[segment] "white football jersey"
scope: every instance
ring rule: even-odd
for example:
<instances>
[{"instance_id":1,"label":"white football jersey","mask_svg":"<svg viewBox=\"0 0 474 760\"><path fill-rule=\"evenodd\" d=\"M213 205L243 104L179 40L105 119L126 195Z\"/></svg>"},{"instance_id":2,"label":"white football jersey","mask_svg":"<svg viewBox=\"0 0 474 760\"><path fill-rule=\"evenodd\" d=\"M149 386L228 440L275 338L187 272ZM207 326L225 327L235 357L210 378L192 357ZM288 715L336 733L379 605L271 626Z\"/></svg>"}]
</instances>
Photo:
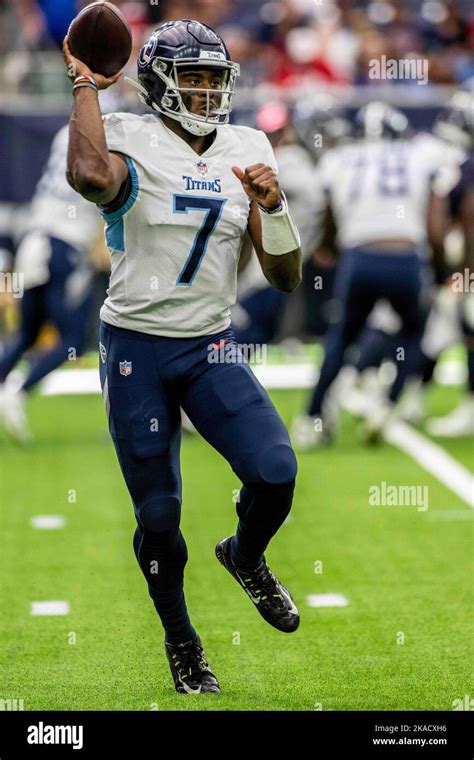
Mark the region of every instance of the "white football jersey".
<instances>
[{"instance_id":1,"label":"white football jersey","mask_svg":"<svg viewBox=\"0 0 474 760\"><path fill-rule=\"evenodd\" d=\"M243 169L252 164L261 162L270 165L276 172L276 160L265 133L246 127L227 125L217 128L215 140L203 154L199 155L182 139L166 127L161 119L154 114L142 115L118 113L103 118L108 149L126 154L132 181L132 193L121 209L109 214L102 213L106 223L106 241L111 253L112 268L108 296L101 310L101 317L106 323L141 332L171 337L191 337L219 332L230 324L230 307L235 303L237 266L249 215L250 201L230 167L235 165Z\"/></svg>"},{"instance_id":2,"label":"white football jersey","mask_svg":"<svg viewBox=\"0 0 474 760\"><path fill-rule=\"evenodd\" d=\"M339 245L343 248L359 246L379 240L404 239L412 241L413 245L422 251L426 241L426 226L427 204L432 184L442 162L441 154L424 148L419 140L385 140L361 142L332 149L323 155L316 169L315 178L315 198L323 191L331 206L335 218Z\"/></svg>"},{"instance_id":3,"label":"white football jersey","mask_svg":"<svg viewBox=\"0 0 474 760\"><path fill-rule=\"evenodd\" d=\"M66 179L68 136L68 124L59 130L53 140L48 160L33 196L28 223L28 229L62 240L81 252L86 252L99 233L101 221L95 205L85 199L70 187Z\"/></svg>"}]
</instances>

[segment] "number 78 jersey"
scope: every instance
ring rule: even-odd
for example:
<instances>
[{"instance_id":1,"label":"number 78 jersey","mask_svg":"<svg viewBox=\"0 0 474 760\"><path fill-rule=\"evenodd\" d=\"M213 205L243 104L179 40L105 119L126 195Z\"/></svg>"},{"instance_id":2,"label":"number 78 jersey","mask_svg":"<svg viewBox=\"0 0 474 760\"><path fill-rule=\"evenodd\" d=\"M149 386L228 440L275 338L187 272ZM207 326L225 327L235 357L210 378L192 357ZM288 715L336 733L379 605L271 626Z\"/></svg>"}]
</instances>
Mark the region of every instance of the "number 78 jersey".
<instances>
[{"instance_id":1,"label":"number 78 jersey","mask_svg":"<svg viewBox=\"0 0 474 760\"><path fill-rule=\"evenodd\" d=\"M394 239L408 239L422 248L426 241L426 226L427 204L432 183L448 161L454 161L445 147L443 156L429 149L419 139L394 141L386 140L363 142L330 150L322 158L316 169L314 181L315 195L325 193L335 217L339 243L344 248L360 246L374 241Z\"/></svg>"},{"instance_id":2,"label":"number 78 jersey","mask_svg":"<svg viewBox=\"0 0 474 760\"><path fill-rule=\"evenodd\" d=\"M191 337L215 333L230 326L230 307L235 303L238 260L248 222L250 204L240 182L231 171L233 164L242 168L260 162L270 165L276 172L276 160L265 133L253 129L228 125L217 128L215 140L208 150L199 155L156 116L119 113L103 118L108 149L126 155L132 182L132 192L121 209L110 213L101 212L106 224L106 241L111 254L111 273L108 295L99 314L104 321L131 330L170 337Z\"/></svg>"}]
</instances>

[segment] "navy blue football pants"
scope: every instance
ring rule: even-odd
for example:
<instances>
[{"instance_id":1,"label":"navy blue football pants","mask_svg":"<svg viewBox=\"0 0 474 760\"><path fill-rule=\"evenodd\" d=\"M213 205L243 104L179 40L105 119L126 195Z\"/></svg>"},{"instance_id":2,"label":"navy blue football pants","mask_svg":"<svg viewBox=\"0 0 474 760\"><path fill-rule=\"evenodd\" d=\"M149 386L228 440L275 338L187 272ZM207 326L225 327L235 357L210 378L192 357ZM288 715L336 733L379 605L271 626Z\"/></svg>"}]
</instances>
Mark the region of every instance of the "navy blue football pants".
<instances>
[{"instance_id":1,"label":"navy blue football pants","mask_svg":"<svg viewBox=\"0 0 474 760\"><path fill-rule=\"evenodd\" d=\"M80 254L63 241L50 237L51 251L49 266L50 279L46 284L26 290L23 295L21 303L21 325L17 333L7 346L0 360L0 382L3 382L27 350L33 346L43 326L47 323L53 324L59 332L59 339L55 346L38 354L33 360L22 387L26 391L31 390L38 382L63 363L68 357L70 350L74 348L75 356L79 356L84 350L87 322L91 305L91 296L89 292L85 293L78 303L69 304L66 293L67 280L75 271Z\"/></svg>"},{"instance_id":2,"label":"navy blue football pants","mask_svg":"<svg viewBox=\"0 0 474 760\"><path fill-rule=\"evenodd\" d=\"M179 527L182 496L180 465L181 406L199 432L228 462L243 485L236 506L239 520L233 546L233 560L245 570L257 566L270 540L284 521L291 508L297 465L287 431L272 402L247 365L240 361L235 351L236 342L230 328L215 335L179 339L153 336L119 328L102 322L100 334L100 376L110 429L122 472L132 499L137 526L134 537L135 555L148 584L149 592L165 629L166 640L176 642L188 640L195 632L189 621L183 594L183 573L187 558L186 544ZM214 487L211 480L204 490L215 499ZM222 509L229 499L224 492Z\"/></svg>"},{"instance_id":3,"label":"navy blue football pants","mask_svg":"<svg viewBox=\"0 0 474 760\"><path fill-rule=\"evenodd\" d=\"M335 293L341 312L340 319L328 331L325 347L325 356L318 382L311 399L308 414L312 416L320 415L326 394L343 365L345 351L358 337L377 299L386 299L400 316L402 323L398 346L403 349L403 360L398 362L398 372L389 394L390 401L395 401L399 396L407 377L413 374L423 329L423 314L420 303L422 281L420 260L416 252L374 252L354 247L343 252L336 276Z\"/></svg>"}]
</instances>

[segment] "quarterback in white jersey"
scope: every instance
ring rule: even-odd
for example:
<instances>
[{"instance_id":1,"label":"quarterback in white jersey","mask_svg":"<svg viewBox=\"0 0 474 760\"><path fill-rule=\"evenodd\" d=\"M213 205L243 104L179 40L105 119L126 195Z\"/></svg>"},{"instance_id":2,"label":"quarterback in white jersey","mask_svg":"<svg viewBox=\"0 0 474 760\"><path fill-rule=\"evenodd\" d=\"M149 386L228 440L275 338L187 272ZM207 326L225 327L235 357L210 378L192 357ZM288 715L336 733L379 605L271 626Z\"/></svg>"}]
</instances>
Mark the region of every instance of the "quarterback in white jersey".
<instances>
[{"instance_id":1,"label":"quarterback in white jersey","mask_svg":"<svg viewBox=\"0 0 474 760\"><path fill-rule=\"evenodd\" d=\"M215 550L218 560L244 589L265 621L286 634L299 626L299 613L287 589L269 569L263 552L291 509L297 466L286 429L266 392L246 365L230 328L230 308L235 299L237 267L245 236L249 235L266 279L276 288L291 292L301 281L300 238L278 183L274 155L264 133L227 124L239 66L231 60L224 42L212 29L196 21L184 20L163 24L149 38L138 55L139 96L154 113L143 116L115 114L102 120L96 92L116 82L90 71L82 62L72 57L66 37L64 49L66 63L75 73L73 110L70 123L68 181L86 198L98 204L106 222L106 239L113 259L109 295L101 311L100 372L110 431L133 503L137 526L134 536L134 550L165 632L165 647L176 691L186 693L218 693L220 687L205 657L201 641L189 619L182 585L188 549L180 530L181 481L179 456L182 408L201 435L225 457L243 484L237 506L238 522L236 534L219 542Z\"/></svg>"},{"instance_id":2,"label":"quarterback in white jersey","mask_svg":"<svg viewBox=\"0 0 474 760\"><path fill-rule=\"evenodd\" d=\"M249 219L249 200L240 182L230 170L230 166L262 161L276 171L276 162L270 143L263 132L241 126L222 125L216 132L216 137L208 149L198 156L193 148L154 115L113 114L105 117L104 126L108 150L126 154L132 179L132 189L125 214L103 213L106 224L106 240L111 253L112 271L108 297L101 312L101 319L116 326L169 337L190 337L214 333L230 325L230 306L235 303L237 266Z\"/></svg>"}]
</instances>

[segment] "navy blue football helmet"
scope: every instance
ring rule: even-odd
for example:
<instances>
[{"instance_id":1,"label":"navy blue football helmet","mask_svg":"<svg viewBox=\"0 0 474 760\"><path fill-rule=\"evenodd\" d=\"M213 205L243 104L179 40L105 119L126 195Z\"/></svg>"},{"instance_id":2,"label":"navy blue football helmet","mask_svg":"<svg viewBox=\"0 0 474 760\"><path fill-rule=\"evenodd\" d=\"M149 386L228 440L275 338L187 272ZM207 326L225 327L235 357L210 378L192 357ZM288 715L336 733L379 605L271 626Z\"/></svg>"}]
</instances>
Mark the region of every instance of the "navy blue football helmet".
<instances>
[{"instance_id":1,"label":"navy blue football helmet","mask_svg":"<svg viewBox=\"0 0 474 760\"><path fill-rule=\"evenodd\" d=\"M383 138L394 139L406 137L409 130L409 123L407 117L399 110L387 104L380 101L372 101L358 110L355 117L355 135L360 138L367 139L379 139Z\"/></svg>"},{"instance_id":2,"label":"navy blue football helmet","mask_svg":"<svg viewBox=\"0 0 474 760\"><path fill-rule=\"evenodd\" d=\"M209 27L197 21L185 19L166 23L157 28L147 40L141 49L138 58L138 83L128 79L139 91L139 97L145 104L159 112L181 123L186 130L195 135L207 135L219 125L228 123L232 100L235 90L235 81L240 72L239 65L231 61L229 53L222 39ZM185 88L179 86L178 72L190 69L194 70L207 69L216 70L223 73L223 84L221 89ZM206 92L207 104L204 115L192 113L186 108L185 101L187 95ZM213 100L221 98L217 106L211 102L211 95Z\"/></svg>"},{"instance_id":3,"label":"navy blue football helmet","mask_svg":"<svg viewBox=\"0 0 474 760\"><path fill-rule=\"evenodd\" d=\"M468 80L465 89L461 89L456 92L451 99L448 105L438 116L433 126L433 132L439 137L449 143L468 151L472 151L474 144L474 80Z\"/></svg>"}]
</instances>

